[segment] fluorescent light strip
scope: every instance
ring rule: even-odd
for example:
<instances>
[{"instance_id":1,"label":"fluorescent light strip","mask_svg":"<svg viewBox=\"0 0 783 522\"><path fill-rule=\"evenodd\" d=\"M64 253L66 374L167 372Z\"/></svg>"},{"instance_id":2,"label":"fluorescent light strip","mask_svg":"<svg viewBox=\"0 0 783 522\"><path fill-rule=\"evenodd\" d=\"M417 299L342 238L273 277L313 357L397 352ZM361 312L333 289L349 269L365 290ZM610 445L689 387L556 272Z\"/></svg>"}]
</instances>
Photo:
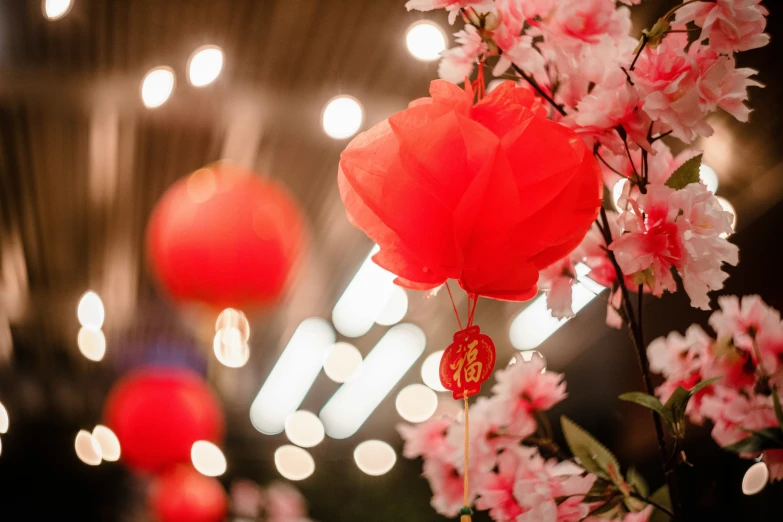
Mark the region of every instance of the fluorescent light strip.
<instances>
[{"instance_id":1,"label":"fluorescent light strip","mask_svg":"<svg viewBox=\"0 0 783 522\"><path fill-rule=\"evenodd\" d=\"M333 309L332 320L337 331L347 337L354 338L362 336L370 330L393 295L395 275L376 265L370 258L380 250L376 245L365 260Z\"/></svg>"},{"instance_id":2,"label":"fluorescent light strip","mask_svg":"<svg viewBox=\"0 0 783 522\"><path fill-rule=\"evenodd\" d=\"M298 409L321 370L326 353L335 340L335 334L330 324L326 320L314 317L306 319L298 326L251 406L250 417L253 426L262 433L270 435L281 433L284 429L287 416Z\"/></svg>"},{"instance_id":3,"label":"fluorescent light strip","mask_svg":"<svg viewBox=\"0 0 783 522\"><path fill-rule=\"evenodd\" d=\"M325 427L326 434L335 439L344 439L355 433L422 354L426 344L426 338L420 327L407 323L403 323L389 329L364 360L361 372L349 382L342 385L321 410L320 417Z\"/></svg>"},{"instance_id":4,"label":"fluorescent light strip","mask_svg":"<svg viewBox=\"0 0 783 522\"><path fill-rule=\"evenodd\" d=\"M510 342L517 350L531 350L536 348L568 321L568 319L559 320L553 317L546 304L546 296L542 293L531 302L512 322L509 329ZM606 288L586 277L590 270L585 264L576 264L576 269L578 282L572 286L572 309L576 314Z\"/></svg>"}]
</instances>

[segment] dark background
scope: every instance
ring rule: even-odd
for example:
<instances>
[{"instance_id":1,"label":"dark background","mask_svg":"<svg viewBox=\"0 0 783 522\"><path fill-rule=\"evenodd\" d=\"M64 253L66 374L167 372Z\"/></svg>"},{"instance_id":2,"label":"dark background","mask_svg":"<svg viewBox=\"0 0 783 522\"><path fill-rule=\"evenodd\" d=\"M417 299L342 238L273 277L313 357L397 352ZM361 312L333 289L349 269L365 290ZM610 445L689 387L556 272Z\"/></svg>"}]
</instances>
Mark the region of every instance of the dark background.
<instances>
[{"instance_id":1,"label":"dark background","mask_svg":"<svg viewBox=\"0 0 783 522\"><path fill-rule=\"evenodd\" d=\"M8 0L0 4L0 268L0 338L9 321L14 347L0 363L0 399L10 412L11 429L2 439L0 462L0 520L145 521L144 479L131 476L120 464L83 465L72 450L75 432L96 425L110 384L128 368L149 362L178 361L206 374L222 399L228 420L226 484L239 477L266 483L278 477L271 454L286 439L260 435L249 423L248 407L296 325L308 315L326 316L372 245L346 222L335 184L337 159L346 142L331 140L320 130L320 110L331 97L344 92L355 96L365 105L365 129L425 93L438 66L413 60L404 47L404 30L417 19L434 19L452 33L441 13L407 13L401 0L232 0L76 0L68 16L53 23L43 19L39 0ZM251 362L241 370L218 368L176 313L155 291L144 262L143 238L146 219L156 200L173 181L203 165L227 156L286 183L303 205L311 228L311 245L304 268L291 292L276 310L254 321ZM712 120L717 136L696 144L721 177L719 193L737 207L741 260L723 294L759 294L771 305L783 309L783 250L778 241L783 227L780 64L783 11L769 0L771 46L740 55L740 65L756 68L766 88L751 90L752 122L742 125L719 113ZM624 465L636 465L655 489L662 483L652 422L644 411L615 399L622 392L641 389L639 370L627 333L604 327L605 300L597 299L541 346L552 370L565 372L570 396L551 415L568 414L614 450ZM328 439L312 450L317 472L297 485L309 499L312 518L322 521L431 521L440 519L428 505L430 493L419 462L401 459L385 477L368 477L354 466L352 450L362 440L381 437L400 450L394 390L355 437L342 441ZM781 520L778 484L751 498L741 496L740 479L750 463L719 450L706 428L689 427L686 450L693 469L682 469L681 482L691 520ZM106 303L107 357L100 363L90 363L77 352L75 307L80 294L94 288ZM647 300L645 327L648 340L708 319L709 314L690 308L685 294ZM411 293L408 320L423 327L428 337L427 354L448 345L454 325L446 295L425 301ZM223 73L214 86L198 91L185 83L185 63L193 49L208 42L222 47L227 58ZM179 82L170 102L156 110L145 110L137 95L141 79L149 68L165 64L174 67ZM476 320L496 341L502 361L514 352L507 341L508 323L525 304L481 303ZM675 2L649 0L633 10L636 30L649 26ZM302 407L317 411L338 386L321 375ZM365 355L386 330L377 326L355 343ZM419 379L413 369L396 389Z\"/></svg>"}]
</instances>

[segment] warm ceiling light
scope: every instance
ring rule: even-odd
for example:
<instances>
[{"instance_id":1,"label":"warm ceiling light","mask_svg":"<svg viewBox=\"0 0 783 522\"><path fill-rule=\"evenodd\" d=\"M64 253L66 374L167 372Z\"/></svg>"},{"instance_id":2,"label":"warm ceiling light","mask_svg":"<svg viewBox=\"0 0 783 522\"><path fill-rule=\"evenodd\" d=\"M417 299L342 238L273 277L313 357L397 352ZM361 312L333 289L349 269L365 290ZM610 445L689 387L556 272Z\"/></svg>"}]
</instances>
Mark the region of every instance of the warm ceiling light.
<instances>
[{"instance_id":1,"label":"warm ceiling light","mask_svg":"<svg viewBox=\"0 0 783 522\"><path fill-rule=\"evenodd\" d=\"M248 344L242 340L242 336L239 330L233 327L227 327L217 331L213 341L213 350L218 361L222 364L230 368L239 368L245 365L249 359L250 353L250 349Z\"/></svg>"},{"instance_id":2,"label":"warm ceiling light","mask_svg":"<svg viewBox=\"0 0 783 522\"><path fill-rule=\"evenodd\" d=\"M319 415L329 436L336 439L344 439L354 434L362 425L381 402L391 391L424 351L426 343L425 333L418 327L407 323L403 323L390 328L366 357L362 365L362 370L357 376L341 386L322 409Z\"/></svg>"},{"instance_id":3,"label":"warm ceiling light","mask_svg":"<svg viewBox=\"0 0 783 522\"><path fill-rule=\"evenodd\" d=\"M169 98L174 90L175 82L175 78L173 70L168 67L163 66L154 68L147 73L142 83L141 92L142 101L147 108L155 108L164 104Z\"/></svg>"},{"instance_id":4,"label":"warm ceiling light","mask_svg":"<svg viewBox=\"0 0 783 522\"><path fill-rule=\"evenodd\" d=\"M442 386L439 375L440 362L445 351L441 350L428 355L424 361L421 368L421 376L424 383L430 388L438 392L443 392L447 391L445 387Z\"/></svg>"},{"instance_id":5,"label":"warm ceiling light","mask_svg":"<svg viewBox=\"0 0 783 522\"><path fill-rule=\"evenodd\" d=\"M769 477L769 470L767 466L764 462L757 462L748 469L742 480L742 492L746 495L755 495L762 491L767 485Z\"/></svg>"},{"instance_id":6,"label":"warm ceiling light","mask_svg":"<svg viewBox=\"0 0 783 522\"><path fill-rule=\"evenodd\" d=\"M735 209L733 205L726 199L717 195L716 198L718 200L724 211L731 213L733 215L732 224L732 233L736 231L737 218L737 214ZM720 236L726 238L731 234L723 234Z\"/></svg>"},{"instance_id":7,"label":"warm ceiling light","mask_svg":"<svg viewBox=\"0 0 783 522\"><path fill-rule=\"evenodd\" d=\"M219 47L212 45L207 45L196 50L190 58L188 64L188 75L190 83L196 87L206 86L216 80L222 70L224 57L222 51Z\"/></svg>"},{"instance_id":8,"label":"warm ceiling light","mask_svg":"<svg viewBox=\"0 0 783 522\"><path fill-rule=\"evenodd\" d=\"M394 292L395 286L393 282L396 276L373 262L371 258L381 249L376 245L371 251L337 302L332 313L332 321L336 330L346 337L359 337L367 333L384 310Z\"/></svg>"},{"instance_id":9,"label":"warm ceiling light","mask_svg":"<svg viewBox=\"0 0 783 522\"><path fill-rule=\"evenodd\" d=\"M325 433L323 425L318 417L314 414L308 411L299 410L289 415L285 423L285 434L292 443L305 448L313 447L320 443L324 438Z\"/></svg>"},{"instance_id":10,"label":"warm ceiling light","mask_svg":"<svg viewBox=\"0 0 783 522\"><path fill-rule=\"evenodd\" d=\"M99 296L94 291L87 291L81 298L77 307L77 317L80 324L84 327L93 330L99 330L102 326L104 322L105 314L104 306Z\"/></svg>"},{"instance_id":11,"label":"warm ceiling light","mask_svg":"<svg viewBox=\"0 0 783 522\"><path fill-rule=\"evenodd\" d=\"M43 5L43 12L46 18L50 20L56 20L64 17L70 10L72 6L72 0L44 0Z\"/></svg>"},{"instance_id":12,"label":"warm ceiling light","mask_svg":"<svg viewBox=\"0 0 783 522\"><path fill-rule=\"evenodd\" d=\"M275 465L279 473L285 478L289 480L296 481L303 480L309 477L315 471L315 464L311 455L305 450L299 447L291 445L284 445L277 449L274 454L274 459Z\"/></svg>"},{"instance_id":13,"label":"warm ceiling light","mask_svg":"<svg viewBox=\"0 0 783 522\"><path fill-rule=\"evenodd\" d=\"M397 396L395 404L398 412L402 418L409 422L416 423L423 422L432 417L438 405L438 398L436 393L428 387L422 384L411 384L402 389Z\"/></svg>"},{"instance_id":14,"label":"warm ceiling light","mask_svg":"<svg viewBox=\"0 0 783 522\"><path fill-rule=\"evenodd\" d=\"M612 200L616 209L620 211L626 210L620 206L619 200L623 195L628 196L627 189L628 183L628 179L622 178L615 183L612 189Z\"/></svg>"},{"instance_id":15,"label":"warm ceiling light","mask_svg":"<svg viewBox=\"0 0 783 522\"><path fill-rule=\"evenodd\" d=\"M391 295L385 306L376 319L376 323L383 326L391 326L401 322L408 310L408 299L407 294L403 288L395 285Z\"/></svg>"},{"instance_id":16,"label":"warm ceiling light","mask_svg":"<svg viewBox=\"0 0 783 522\"><path fill-rule=\"evenodd\" d=\"M378 440L368 440L358 445L354 452L354 458L359 469L365 473L372 476L379 476L385 474L393 468L397 458L393 448L388 443Z\"/></svg>"},{"instance_id":17,"label":"warm ceiling light","mask_svg":"<svg viewBox=\"0 0 783 522\"><path fill-rule=\"evenodd\" d=\"M705 184L708 190L714 194L716 193L719 186L719 179L715 170L709 166L703 163L700 165L699 174L700 180Z\"/></svg>"},{"instance_id":18,"label":"warm ceiling light","mask_svg":"<svg viewBox=\"0 0 783 522\"><path fill-rule=\"evenodd\" d=\"M100 464L102 459L102 455L101 448L97 440L93 437L91 433L85 430L80 430L77 435L75 441L75 450L78 458L84 463L92 466L96 466Z\"/></svg>"},{"instance_id":19,"label":"warm ceiling light","mask_svg":"<svg viewBox=\"0 0 783 522\"><path fill-rule=\"evenodd\" d=\"M2 403L0 403L0 434L6 434L9 428L9 417L8 413L6 409Z\"/></svg>"},{"instance_id":20,"label":"warm ceiling light","mask_svg":"<svg viewBox=\"0 0 783 522\"><path fill-rule=\"evenodd\" d=\"M80 351L86 358L92 361L97 362L102 360L106 351L106 341L103 332L100 330L95 331L85 327L83 327L78 331L77 344Z\"/></svg>"},{"instance_id":21,"label":"warm ceiling light","mask_svg":"<svg viewBox=\"0 0 783 522\"><path fill-rule=\"evenodd\" d=\"M363 109L355 98L343 95L334 98L328 103L323 112L322 119L323 128L327 135L335 139L344 139L352 136L358 131L362 124L363 120Z\"/></svg>"},{"instance_id":22,"label":"warm ceiling light","mask_svg":"<svg viewBox=\"0 0 783 522\"><path fill-rule=\"evenodd\" d=\"M191 450L191 460L194 467L199 473L209 477L216 477L224 474L227 468L227 464L225 456L218 446L208 441L201 440L193 443Z\"/></svg>"},{"instance_id":23,"label":"warm ceiling light","mask_svg":"<svg viewBox=\"0 0 783 522\"><path fill-rule=\"evenodd\" d=\"M356 375L361 369L363 359L361 353L353 345L343 342L337 342L329 350L325 358L323 369L327 376L332 380L339 383L343 383L349 380Z\"/></svg>"},{"instance_id":24,"label":"warm ceiling light","mask_svg":"<svg viewBox=\"0 0 783 522\"><path fill-rule=\"evenodd\" d=\"M102 459L106 461L114 462L120 459L121 451L119 440L112 430L105 426L101 425L97 425L94 429L92 433L93 438L96 440L101 450Z\"/></svg>"},{"instance_id":25,"label":"warm ceiling light","mask_svg":"<svg viewBox=\"0 0 783 522\"><path fill-rule=\"evenodd\" d=\"M258 394L251 405L250 416L253 426L262 433L272 435L282 432L288 415L298 409L321 370L326 353L335 341L335 334L330 324L321 318L307 318L297 328Z\"/></svg>"},{"instance_id":26,"label":"warm ceiling light","mask_svg":"<svg viewBox=\"0 0 783 522\"><path fill-rule=\"evenodd\" d=\"M446 47L446 36L442 29L435 23L428 21L422 21L414 24L408 29L406 36L406 44L409 51L415 58L424 61L432 61L440 58L440 54Z\"/></svg>"},{"instance_id":27,"label":"warm ceiling light","mask_svg":"<svg viewBox=\"0 0 783 522\"><path fill-rule=\"evenodd\" d=\"M246 342L249 340L250 330L249 321L242 311L231 308L223 310L216 321L216 332L226 328L233 328L237 329L241 336L242 341ZM211 171L207 169L202 169L197 172L205 171L211 173ZM192 179L195 174L190 177Z\"/></svg>"}]
</instances>

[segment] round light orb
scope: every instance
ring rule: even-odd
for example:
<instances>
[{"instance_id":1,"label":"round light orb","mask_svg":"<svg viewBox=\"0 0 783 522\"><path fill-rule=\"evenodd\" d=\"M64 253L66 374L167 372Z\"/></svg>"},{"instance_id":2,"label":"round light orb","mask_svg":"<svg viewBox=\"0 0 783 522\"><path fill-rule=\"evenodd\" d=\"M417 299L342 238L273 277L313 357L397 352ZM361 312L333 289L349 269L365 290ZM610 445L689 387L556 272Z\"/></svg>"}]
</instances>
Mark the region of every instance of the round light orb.
<instances>
[{"instance_id":1,"label":"round light orb","mask_svg":"<svg viewBox=\"0 0 783 522\"><path fill-rule=\"evenodd\" d=\"M619 211L625 210L620 206L619 199L624 195L628 196L627 187L628 183L628 179L622 178L613 186L612 191L612 195L614 206Z\"/></svg>"},{"instance_id":2,"label":"round light orb","mask_svg":"<svg viewBox=\"0 0 783 522\"><path fill-rule=\"evenodd\" d=\"M445 350L441 350L433 353L427 356L424 361L421 368L421 376L423 381L428 387L437 392L444 392L448 390L441 384L439 373L440 363Z\"/></svg>"},{"instance_id":3,"label":"round light orb","mask_svg":"<svg viewBox=\"0 0 783 522\"><path fill-rule=\"evenodd\" d=\"M0 434L6 434L9 428L9 417L8 413L6 409L2 403L0 403Z\"/></svg>"},{"instance_id":4,"label":"round light orb","mask_svg":"<svg viewBox=\"0 0 783 522\"><path fill-rule=\"evenodd\" d=\"M121 449L119 441L117 437L112 430L105 426L101 425L97 425L94 429L92 433L93 438L98 442L101 450L102 459L106 461L113 462L119 460L121 453Z\"/></svg>"},{"instance_id":5,"label":"round light orb","mask_svg":"<svg viewBox=\"0 0 783 522\"><path fill-rule=\"evenodd\" d=\"M297 481L303 480L311 476L315 469L314 459L305 449L291 445L284 445L277 449L274 454L274 460L276 468L281 475L288 480Z\"/></svg>"},{"instance_id":6,"label":"round light orb","mask_svg":"<svg viewBox=\"0 0 783 522\"><path fill-rule=\"evenodd\" d=\"M106 351L106 341L103 332L100 330L95 331L83 326L79 331L77 338L77 344L80 351L86 358L92 361L97 362L102 360Z\"/></svg>"},{"instance_id":7,"label":"round light orb","mask_svg":"<svg viewBox=\"0 0 783 522\"><path fill-rule=\"evenodd\" d=\"M85 430L80 430L77 435L75 441L75 450L78 458L84 463L92 466L96 466L100 464L102 460L102 455L101 448L98 442L91 433Z\"/></svg>"},{"instance_id":8,"label":"round light orb","mask_svg":"<svg viewBox=\"0 0 783 522\"><path fill-rule=\"evenodd\" d=\"M246 342L249 340L250 330L249 321L242 311L231 308L227 308L221 312L217 319L215 330L217 332L225 328L236 328L241 335L242 342Z\"/></svg>"},{"instance_id":9,"label":"round light orb","mask_svg":"<svg viewBox=\"0 0 783 522\"><path fill-rule=\"evenodd\" d=\"M733 215L732 224L732 233L736 231L737 218L737 214L735 209L733 205L726 199L720 196L716 196L717 201L718 200L724 211L731 213ZM725 234L721 234L721 237L725 238L732 234L727 234L723 233Z\"/></svg>"},{"instance_id":10,"label":"round light orb","mask_svg":"<svg viewBox=\"0 0 783 522\"><path fill-rule=\"evenodd\" d=\"M227 464L225 456L218 446L211 442L202 440L193 443L191 450L191 461L195 469L200 473L209 477L216 477L224 474L227 468Z\"/></svg>"},{"instance_id":11,"label":"round light orb","mask_svg":"<svg viewBox=\"0 0 783 522\"><path fill-rule=\"evenodd\" d=\"M358 131L362 124L363 120L363 110L358 101L354 98L349 96L341 95L329 101L323 112L322 119L323 128L327 135L335 139L345 139L354 135Z\"/></svg>"},{"instance_id":12,"label":"round light orb","mask_svg":"<svg viewBox=\"0 0 783 522\"><path fill-rule=\"evenodd\" d=\"M188 62L188 77L191 84L196 87L202 87L211 83L217 79L221 72L223 67L224 56L222 51L219 47L212 45L206 45L198 49L193 53Z\"/></svg>"},{"instance_id":13,"label":"round light orb","mask_svg":"<svg viewBox=\"0 0 783 522\"><path fill-rule=\"evenodd\" d=\"M164 104L170 98L175 86L175 80L174 71L169 67L161 66L152 69L147 73L142 82L141 91L142 101L147 108L156 108Z\"/></svg>"},{"instance_id":14,"label":"round light orb","mask_svg":"<svg viewBox=\"0 0 783 522\"><path fill-rule=\"evenodd\" d=\"M81 325L92 330L100 330L104 322L105 314L104 306L99 296L94 291L87 291L81 298L77 307L77 317Z\"/></svg>"},{"instance_id":15,"label":"round light orb","mask_svg":"<svg viewBox=\"0 0 783 522\"><path fill-rule=\"evenodd\" d=\"M2 442L0 439L0 455L2 455Z\"/></svg>"},{"instance_id":16,"label":"round light orb","mask_svg":"<svg viewBox=\"0 0 783 522\"><path fill-rule=\"evenodd\" d=\"M286 419L284 428L286 436L294 444L301 447L308 448L313 447L323 441L325 434L325 430L323 424L318 416L308 411L299 410L290 414Z\"/></svg>"},{"instance_id":17,"label":"round light orb","mask_svg":"<svg viewBox=\"0 0 783 522\"><path fill-rule=\"evenodd\" d=\"M345 342L337 342L328 351L324 361L323 369L327 376L332 380L339 383L343 383L348 381L357 375L361 370L363 359L361 353L352 345Z\"/></svg>"},{"instance_id":18,"label":"round light orb","mask_svg":"<svg viewBox=\"0 0 783 522\"><path fill-rule=\"evenodd\" d=\"M397 458L393 448L388 443L378 440L368 440L358 445L354 452L354 458L359 469L365 473L372 476L379 476L384 474L391 470L396 462Z\"/></svg>"},{"instance_id":19,"label":"round light orb","mask_svg":"<svg viewBox=\"0 0 783 522\"><path fill-rule=\"evenodd\" d=\"M409 51L415 58L424 61L432 61L440 58L440 54L446 47L446 36L443 30L435 23L428 21L420 21L412 25L408 30L406 34L406 44Z\"/></svg>"},{"instance_id":20,"label":"round light orb","mask_svg":"<svg viewBox=\"0 0 783 522\"><path fill-rule=\"evenodd\" d=\"M403 288L395 285L389 300L377 318L375 322L380 325L385 326L392 326L400 322L406 315L408 308L408 299L407 294Z\"/></svg>"},{"instance_id":21,"label":"round light orb","mask_svg":"<svg viewBox=\"0 0 783 522\"><path fill-rule=\"evenodd\" d=\"M419 423L428 420L435 412L438 406L438 398L436 393L430 388L422 384L411 384L402 389L397 396L395 404L397 410L401 417L407 421L414 423Z\"/></svg>"},{"instance_id":22,"label":"round light orb","mask_svg":"<svg viewBox=\"0 0 783 522\"><path fill-rule=\"evenodd\" d=\"M218 361L225 366L232 368L239 368L245 365L249 359L250 353L250 349L248 343L242 340L242 334L237 328L227 327L217 331L213 341L213 350Z\"/></svg>"},{"instance_id":23,"label":"round light orb","mask_svg":"<svg viewBox=\"0 0 783 522\"><path fill-rule=\"evenodd\" d=\"M52 21L62 18L68 14L72 6L72 0L43 0L43 13L46 18Z\"/></svg>"},{"instance_id":24,"label":"round light orb","mask_svg":"<svg viewBox=\"0 0 783 522\"><path fill-rule=\"evenodd\" d=\"M717 192L719 185L719 179L715 170L709 166L703 163L700 165L699 174L700 180L705 184L708 190L714 194Z\"/></svg>"},{"instance_id":25,"label":"round light orb","mask_svg":"<svg viewBox=\"0 0 783 522\"><path fill-rule=\"evenodd\" d=\"M757 462L748 469L745 474L742 481L742 493L749 496L757 494L765 488L769 479L769 470L765 462Z\"/></svg>"}]
</instances>

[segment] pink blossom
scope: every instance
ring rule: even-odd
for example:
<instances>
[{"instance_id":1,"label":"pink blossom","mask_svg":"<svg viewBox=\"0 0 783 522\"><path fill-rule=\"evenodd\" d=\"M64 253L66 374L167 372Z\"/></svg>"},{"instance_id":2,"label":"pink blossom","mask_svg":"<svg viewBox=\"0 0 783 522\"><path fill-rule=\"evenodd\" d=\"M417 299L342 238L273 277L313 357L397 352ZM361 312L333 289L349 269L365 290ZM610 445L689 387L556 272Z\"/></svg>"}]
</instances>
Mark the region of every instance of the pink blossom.
<instances>
[{"instance_id":1,"label":"pink blossom","mask_svg":"<svg viewBox=\"0 0 783 522\"><path fill-rule=\"evenodd\" d=\"M510 445L519 444L524 435L520 436L513 432L509 435L505 434L500 420L504 416L497 413L506 407L494 395L492 398L480 397L470 408L469 430L470 434L470 460L469 464L471 474L486 473L495 467L497 463L497 455L499 450ZM448 459L455 463L459 470L464 469L463 455L464 423L455 423L449 427L446 438L448 448L452 449L451 453L447 455Z\"/></svg>"},{"instance_id":2,"label":"pink blossom","mask_svg":"<svg viewBox=\"0 0 783 522\"><path fill-rule=\"evenodd\" d=\"M626 8L617 8L614 0L562 0L557 3L557 8L551 18L547 21L548 31L560 41L557 43L598 43L603 37L618 38L626 38L631 30L630 11Z\"/></svg>"},{"instance_id":3,"label":"pink blossom","mask_svg":"<svg viewBox=\"0 0 783 522\"><path fill-rule=\"evenodd\" d=\"M288 484L282 483L274 483L267 488L266 503L266 509L267 519L271 522L304 522L307 512L304 496L294 487Z\"/></svg>"},{"instance_id":4,"label":"pink blossom","mask_svg":"<svg viewBox=\"0 0 783 522\"><path fill-rule=\"evenodd\" d=\"M437 9L446 9L449 13L449 23L453 24L461 9L471 7L481 13L485 13L490 12L493 6L492 0L409 0L405 5L407 10L429 11Z\"/></svg>"},{"instance_id":5,"label":"pink blossom","mask_svg":"<svg viewBox=\"0 0 783 522\"><path fill-rule=\"evenodd\" d=\"M657 338L650 343L647 350L651 370L662 375L666 378L679 378L688 377L699 371L711 339L698 324L694 324L687 329L684 337L677 332L672 332L666 337Z\"/></svg>"},{"instance_id":6,"label":"pink blossom","mask_svg":"<svg viewBox=\"0 0 783 522\"><path fill-rule=\"evenodd\" d=\"M712 436L719 445L726 446L737 442L749 436L746 430L759 430L777 425L772 405L772 397L757 395L747 397L733 389L717 386L714 394L704 397L702 408L703 415L713 421L714 425L712 432Z\"/></svg>"},{"instance_id":7,"label":"pink blossom","mask_svg":"<svg viewBox=\"0 0 783 522\"><path fill-rule=\"evenodd\" d=\"M239 480L232 482L230 490L231 503L233 512L238 516L256 519L258 517L262 503L263 493L259 485L252 481L248 480Z\"/></svg>"},{"instance_id":8,"label":"pink blossom","mask_svg":"<svg viewBox=\"0 0 783 522\"><path fill-rule=\"evenodd\" d=\"M477 30L473 25L465 25L464 29L455 33L455 37L460 46L445 50L441 54L442 58L439 64L438 73L441 78L454 83L460 83L470 76L479 58L479 56L486 52L486 45Z\"/></svg>"},{"instance_id":9,"label":"pink blossom","mask_svg":"<svg viewBox=\"0 0 783 522\"><path fill-rule=\"evenodd\" d=\"M524 511L514 497L514 486L519 468L536 451L533 447L515 446L504 450L497 458L498 467L497 471L485 475L479 487L479 497L476 504L477 509L488 510L491 518L497 522L514 522Z\"/></svg>"},{"instance_id":10,"label":"pink blossom","mask_svg":"<svg viewBox=\"0 0 783 522\"><path fill-rule=\"evenodd\" d=\"M654 120L658 120L672 130L674 136L689 144L698 136L712 136L713 130L704 120L705 113L700 102L698 87L700 72L699 64L694 57L685 52L684 48L687 43L687 35L679 34L669 34L657 48L646 47L637 62L635 69L631 74L635 86L643 100L642 109Z\"/></svg>"},{"instance_id":11,"label":"pink blossom","mask_svg":"<svg viewBox=\"0 0 783 522\"><path fill-rule=\"evenodd\" d=\"M428 481L433 494L431 505L440 514L447 517L455 517L463 506L463 499L464 483L462 474L452 462L434 458L425 460L423 466L423 475ZM471 486L469 502L473 502L476 495L476 488Z\"/></svg>"},{"instance_id":12,"label":"pink blossom","mask_svg":"<svg viewBox=\"0 0 783 522\"><path fill-rule=\"evenodd\" d=\"M574 265L569 256L541 271L539 275L539 288L546 291L546 296L547 306L551 311L553 316L559 319L574 317L574 313L572 307L572 286L576 278Z\"/></svg>"},{"instance_id":13,"label":"pink blossom","mask_svg":"<svg viewBox=\"0 0 783 522\"><path fill-rule=\"evenodd\" d=\"M410 459L415 458L420 456L426 459L433 458L443 458L454 450L446 443L446 436L448 428L454 423L451 419L445 418L434 418L413 426L405 424L398 424L397 429L404 441L403 456Z\"/></svg>"},{"instance_id":14,"label":"pink blossom","mask_svg":"<svg viewBox=\"0 0 783 522\"><path fill-rule=\"evenodd\" d=\"M567 396L565 383L562 374L547 372L542 373L543 367L541 362L536 359L526 363L518 363L505 370L496 372L496 383L492 390L496 395L497 407L492 410L499 424L506 426L507 432L520 437L524 437L533 433L536 429L535 412L548 410Z\"/></svg>"},{"instance_id":15,"label":"pink blossom","mask_svg":"<svg viewBox=\"0 0 783 522\"><path fill-rule=\"evenodd\" d=\"M699 96L704 110L711 111L721 108L742 122L747 122L751 111L744 103L748 98L747 88L753 86L763 88L763 84L749 78L757 74L754 69L746 68L737 69L734 56L722 56L707 48L693 45L691 49L691 55L695 50L695 55L699 63L700 75L698 82Z\"/></svg>"},{"instance_id":16,"label":"pink blossom","mask_svg":"<svg viewBox=\"0 0 783 522\"><path fill-rule=\"evenodd\" d=\"M701 41L709 39L709 45L715 51L722 54L730 54L736 51L744 51L765 46L769 43L769 35L763 33L766 26L766 18L768 11L760 4L762 0L718 0L714 2L698 2L684 6L676 12L675 24L684 24L692 21L702 29L699 39Z\"/></svg>"},{"instance_id":17,"label":"pink blossom","mask_svg":"<svg viewBox=\"0 0 783 522\"><path fill-rule=\"evenodd\" d=\"M783 450L777 449L763 451L762 460L768 465L770 480L774 481L783 480Z\"/></svg>"}]
</instances>

